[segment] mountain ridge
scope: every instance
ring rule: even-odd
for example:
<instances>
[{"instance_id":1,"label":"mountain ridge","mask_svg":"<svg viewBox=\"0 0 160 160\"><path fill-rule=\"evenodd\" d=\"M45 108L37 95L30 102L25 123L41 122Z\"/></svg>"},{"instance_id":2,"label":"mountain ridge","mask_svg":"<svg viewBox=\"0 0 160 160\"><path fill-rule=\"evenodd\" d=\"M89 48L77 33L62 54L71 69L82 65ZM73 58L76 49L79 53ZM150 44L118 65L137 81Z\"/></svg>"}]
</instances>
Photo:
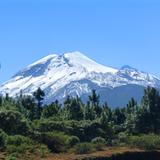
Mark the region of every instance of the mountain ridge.
<instances>
[{"instance_id":1,"label":"mountain ridge","mask_svg":"<svg viewBox=\"0 0 160 160\"><path fill-rule=\"evenodd\" d=\"M0 93L4 95L4 94L8 93L14 97L18 95L22 90L24 94L32 94L40 86L47 94L45 101L45 103L49 103L57 99L61 101L65 99L65 97L71 93L72 96L76 95L81 96L90 94L92 89L97 88L97 93L105 88L108 89L112 89L111 93L119 87L124 88L129 85L135 85L140 87L138 88L143 88L149 85L153 87L160 88L160 79L157 77L148 73L140 71L130 66L126 65L119 69L117 69L99 64L96 62L90 59L80 52L76 51L77 52L68 52L61 55L51 54L29 65L17 73L8 81L4 83L0 86ZM117 98L113 95L113 101ZM125 103L121 103L120 105L125 105ZM135 94L134 92L130 97ZM118 95L121 93L117 93ZM107 94L106 97L107 100Z\"/></svg>"}]
</instances>

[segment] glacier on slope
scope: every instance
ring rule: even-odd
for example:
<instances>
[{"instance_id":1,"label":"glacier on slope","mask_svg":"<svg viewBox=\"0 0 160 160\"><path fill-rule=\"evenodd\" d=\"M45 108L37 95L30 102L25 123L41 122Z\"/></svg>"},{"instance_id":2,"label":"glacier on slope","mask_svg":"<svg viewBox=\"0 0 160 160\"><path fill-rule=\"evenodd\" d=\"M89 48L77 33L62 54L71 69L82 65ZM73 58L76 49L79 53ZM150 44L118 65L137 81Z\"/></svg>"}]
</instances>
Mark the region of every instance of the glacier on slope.
<instances>
[{"instance_id":1,"label":"glacier on slope","mask_svg":"<svg viewBox=\"0 0 160 160\"><path fill-rule=\"evenodd\" d=\"M46 94L45 103L50 103L56 99L60 100L64 100L68 94L73 96L77 95L86 98L90 94L92 89L96 89L99 94L103 93L103 97L102 101L109 101L110 104L114 106L120 105L124 105L131 96L135 96L135 88L139 87L139 92L136 90L137 93L142 94L143 88L149 85L160 89L160 79L157 77L147 73L138 70L128 66L124 66L120 69L117 69L101 65L90 59L83 54L79 52L73 52L69 53L66 53L62 55L57 55L55 54L49 55L28 66L24 69L20 71L15 75L11 79L0 86L0 93L4 94L9 93L9 95L14 97L20 94L20 90L25 94L32 94L39 86L44 90ZM127 87L132 88L128 94L129 95L125 94L127 92ZM124 103L119 101L119 99L126 99ZM124 94L124 97L121 97L120 91L125 93ZM112 103L112 101L116 101L116 104ZM121 88L119 92L118 88ZM107 94L105 94L105 90Z\"/></svg>"}]
</instances>

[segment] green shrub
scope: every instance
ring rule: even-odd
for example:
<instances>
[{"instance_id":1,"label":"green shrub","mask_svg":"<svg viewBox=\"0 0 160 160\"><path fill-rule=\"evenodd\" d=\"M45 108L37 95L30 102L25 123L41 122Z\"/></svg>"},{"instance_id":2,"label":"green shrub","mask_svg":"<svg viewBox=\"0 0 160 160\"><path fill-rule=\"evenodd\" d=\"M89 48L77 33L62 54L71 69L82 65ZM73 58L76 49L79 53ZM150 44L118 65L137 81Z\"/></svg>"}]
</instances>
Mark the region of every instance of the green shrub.
<instances>
[{"instance_id":1,"label":"green shrub","mask_svg":"<svg viewBox=\"0 0 160 160\"><path fill-rule=\"evenodd\" d=\"M42 145L41 144L39 150L41 158L47 157L46 156L49 152L48 148L46 147L48 146Z\"/></svg>"},{"instance_id":2,"label":"green shrub","mask_svg":"<svg viewBox=\"0 0 160 160\"><path fill-rule=\"evenodd\" d=\"M130 146L137 147L148 150L151 150L160 149L160 136L154 135L144 135L142 136L130 136L128 140L128 143Z\"/></svg>"},{"instance_id":3,"label":"green shrub","mask_svg":"<svg viewBox=\"0 0 160 160\"><path fill-rule=\"evenodd\" d=\"M93 141L90 141L94 144L106 144L106 140L104 138L100 137L97 137L91 140Z\"/></svg>"},{"instance_id":4,"label":"green shrub","mask_svg":"<svg viewBox=\"0 0 160 160\"><path fill-rule=\"evenodd\" d=\"M29 144L27 145L33 144L33 142L30 138L19 135L14 135L16 136L8 136L7 141L7 145L13 145L18 146L22 144L27 144L25 145Z\"/></svg>"},{"instance_id":5,"label":"green shrub","mask_svg":"<svg viewBox=\"0 0 160 160\"><path fill-rule=\"evenodd\" d=\"M128 139L128 135L126 133L122 132L121 131L118 135L118 139L120 143L127 143Z\"/></svg>"},{"instance_id":6,"label":"green shrub","mask_svg":"<svg viewBox=\"0 0 160 160\"><path fill-rule=\"evenodd\" d=\"M6 149L7 153L12 154L14 153L15 155L24 154L26 152L28 148L25 144L22 144L18 146L12 145L7 145Z\"/></svg>"},{"instance_id":7,"label":"green shrub","mask_svg":"<svg viewBox=\"0 0 160 160\"><path fill-rule=\"evenodd\" d=\"M125 132L121 132L115 137L114 138L112 141L112 146L126 146L128 142L128 136L129 138L128 134L125 133Z\"/></svg>"},{"instance_id":8,"label":"green shrub","mask_svg":"<svg viewBox=\"0 0 160 160\"><path fill-rule=\"evenodd\" d=\"M76 136L73 136L69 137L66 141L67 148L68 147L72 147L79 143L80 143L80 139Z\"/></svg>"},{"instance_id":9,"label":"green shrub","mask_svg":"<svg viewBox=\"0 0 160 160\"><path fill-rule=\"evenodd\" d=\"M6 145L6 141L7 135L4 131L0 130L0 149L3 149Z\"/></svg>"},{"instance_id":10,"label":"green shrub","mask_svg":"<svg viewBox=\"0 0 160 160\"><path fill-rule=\"evenodd\" d=\"M68 139L68 135L66 135L62 132L45 132L47 133L42 133L39 138L39 141L42 143L46 144L51 151L56 152L61 152L65 150L65 145L64 145L67 139Z\"/></svg>"},{"instance_id":11,"label":"green shrub","mask_svg":"<svg viewBox=\"0 0 160 160\"><path fill-rule=\"evenodd\" d=\"M0 128L8 134L11 135L21 134L22 135L27 135L30 130L30 128L28 122L24 119L23 115L19 112L10 110L1 110L0 113Z\"/></svg>"},{"instance_id":12,"label":"green shrub","mask_svg":"<svg viewBox=\"0 0 160 160\"><path fill-rule=\"evenodd\" d=\"M6 149L7 153L12 154L16 155L15 156L15 157L19 155L19 154L23 154L27 152L26 151L32 150L34 148L34 144L32 140L30 138L19 135L14 135L16 136L8 136L7 141Z\"/></svg>"},{"instance_id":13,"label":"green shrub","mask_svg":"<svg viewBox=\"0 0 160 160\"><path fill-rule=\"evenodd\" d=\"M94 144L94 147L96 151L101 151L105 148L105 144L101 143L98 143Z\"/></svg>"},{"instance_id":14,"label":"green shrub","mask_svg":"<svg viewBox=\"0 0 160 160\"><path fill-rule=\"evenodd\" d=\"M17 160L17 158L15 156L11 155L7 157L6 156L5 160Z\"/></svg>"},{"instance_id":15,"label":"green shrub","mask_svg":"<svg viewBox=\"0 0 160 160\"><path fill-rule=\"evenodd\" d=\"M67 132L68 132L68 128L63 121L56 121L48 119L43 119L38 121L36 121L38 122L34 124L34 128L37 128L35 129L41 132L52 132L56 130L56 131Z\"/></svg>"},{"instance_id":16,"label":"green shrub","mask_svg":"<svg viewBox=\"0 0 160 160\"><path fill-rule=\"evenodd\" d=\"M94 147L93 144L89 143L79 143L81 144L77 144L75 147L75 153L78 154L86 154L91 152L94 151Z\"/></svg>"},{"instance_id":17,"label":"green shrub","mask_svg":"<svg viewBox=\"0 0 160 160\"><path fill-rule=\"evenodd\" d=\"M93 141L91 141L94 145L94 147L96 151L100 151L104 149L102 148L104 148L106 144L106 140L104 138L100 137L97 137L91 140Z\"/></svg>"}]
</instances>

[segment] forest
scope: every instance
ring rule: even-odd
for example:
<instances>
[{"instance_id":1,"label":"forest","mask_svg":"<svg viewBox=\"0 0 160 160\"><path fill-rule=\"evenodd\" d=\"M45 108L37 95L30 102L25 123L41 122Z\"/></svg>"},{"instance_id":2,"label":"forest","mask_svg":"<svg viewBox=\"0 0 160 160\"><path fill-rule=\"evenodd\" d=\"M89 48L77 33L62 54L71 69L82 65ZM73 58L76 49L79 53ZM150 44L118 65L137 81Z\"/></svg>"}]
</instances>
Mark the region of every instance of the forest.
<instances>
[{"instance_id":1,"label":"forest","mask_svg":"<svg viewBox=\"0 0 160 160\"><path fill-rule=\"evenodd\" d=\"M0 96L0 152L5 154L6 160L15 160L24 155L40 155L42 158L51 153L64 153L69 152L77 154L84 154L102 150L106 147L116 147L121 146L138 148L146 150L156 150L160 149L160 95L158 90L152 87L148 87L144 90L144 94L139 104L132 97L126 106L122 106L118 108L112 108L108 106L107 101L104 104L100 102L100 96L94 89L88 98L87 103L83 103L81 99L77 96L73 97L68 96L62 104L58 100L47 105L43 103L45 96L44 92L40 87L31 95L23 95L23 91L15 98L11 98L10 95Z\"/></svg>"}]
</instances>

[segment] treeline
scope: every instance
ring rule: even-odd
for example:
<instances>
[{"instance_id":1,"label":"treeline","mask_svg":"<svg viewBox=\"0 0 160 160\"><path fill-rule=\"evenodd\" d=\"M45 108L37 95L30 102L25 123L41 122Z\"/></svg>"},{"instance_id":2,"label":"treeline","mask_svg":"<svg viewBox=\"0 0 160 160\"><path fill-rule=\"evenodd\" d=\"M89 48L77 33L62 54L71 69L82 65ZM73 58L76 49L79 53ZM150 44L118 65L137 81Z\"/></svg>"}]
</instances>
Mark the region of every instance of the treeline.
<instances>
[{"instance_id":1,"label":"treeline","mask_svg":"<svg viewBox=\"0 0 160 160\"><path fill-rule=\"evenodd\" d=\"M3 150L7 150L11 153L15 153L15 145L17 141L20 141L18 146L25 150L28 145L24 145L23 142L27 143L28 142L21 140L27 138L36 145L43 144L53 152L62 152L71 148L78 143L79 147L77 147L78 153L80 148L86 147L88 142L96 142L110 146L118 145L121 143L127 143L125 137L136 136L134 137L144 134L160 134L160 94L155 88L147 87L144 91L144 95L139 105L132 97L127 106L113 109L108 106L107 102L103 104L100 101L100 97L94 89L88 99L87 103L83 103L79 97L67 97L63 104L59 103L58 100L48 105L44 105L43 102L46 94L39 88L32 96L20 94L21 95L13 99L7 93L5 97L0 97L0 130L1 128L0 141L4 142L0 147ZM17 135L23 137L16 137ZM14 143L14 137L15 135L15 142ZM92 148L90 145L88 148ZM9 137L11 138L4 138Z\"/></svg>"}]
</instances>

